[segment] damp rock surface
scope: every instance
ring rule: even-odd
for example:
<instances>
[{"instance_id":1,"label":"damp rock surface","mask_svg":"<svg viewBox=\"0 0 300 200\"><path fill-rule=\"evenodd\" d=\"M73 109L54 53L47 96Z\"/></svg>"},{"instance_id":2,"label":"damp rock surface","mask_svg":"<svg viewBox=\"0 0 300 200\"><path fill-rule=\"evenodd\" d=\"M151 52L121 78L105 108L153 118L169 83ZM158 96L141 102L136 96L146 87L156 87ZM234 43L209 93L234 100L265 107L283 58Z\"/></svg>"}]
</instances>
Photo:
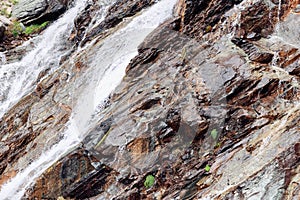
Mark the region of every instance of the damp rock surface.
<instances>
[{"instance_id":1,"label":"damp rock surface","mask_svg":"<svg viewBox=\"0 0 300 200\"><path fill-rule=\"evenodd\" d=\"M300 2L295 0L286 1L242 0L238 1L222 0L205 0L201 1L179 0L174 9L174 16L163 23L148 35L138 47L138 54L127 64L125 76L98 112L93 114L94 125L83 133L85 135L80 144L71 149L40 175L26 192L23 198L74 199L253 199L299 199L300 130L299 126L300 112L300 68L300 39L294 23L299 21L300 16L296 12ZM72 65L66 60L59 69L40 81L35 90L21 100L3 116L0 126L1 139L0 148L0 170L2 177L1 184L18 173L22 168L38 157L41 151L56 144L61 138L60 131L65 130L76 104L84 102L77 96L69 97L71 92L85 90L82 86L94 80L87 79L91 62L102 62L95 58L104 38L126 24L126 20L155 3L151 1L124 1L118 0L109 9L103 22L90 28L85 27L91 22L95 11L89 4L76 20L72 38L78 43L98 38L89 50L76 56ZM148 186L145 182L150 175L154 177L154 183ZM77 79L84 80L74 88ZM86 97L85 102L91 103Z\"/></svg>"},{"instance_id":2,"label":"damp rock surface","mask_svg":"<svg viewBox=\"0 0 300 200\"><path fill-rule=\"evenodd\" d=\"M67 6L71 1L59 0L21 0L13 7L12 12L12 14L16 19L25 24L41 23L47 21L51 21L58 18L62 13L66 10Z\"/></svg>"}]
</instances>

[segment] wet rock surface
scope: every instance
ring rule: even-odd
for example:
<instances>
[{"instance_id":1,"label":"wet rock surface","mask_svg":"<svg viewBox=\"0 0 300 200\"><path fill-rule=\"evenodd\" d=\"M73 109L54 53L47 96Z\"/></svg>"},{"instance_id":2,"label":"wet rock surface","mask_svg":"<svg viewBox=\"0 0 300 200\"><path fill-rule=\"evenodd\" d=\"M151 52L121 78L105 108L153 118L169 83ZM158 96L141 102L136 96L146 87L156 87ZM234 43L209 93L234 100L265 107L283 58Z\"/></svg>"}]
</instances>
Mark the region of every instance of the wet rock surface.
<instances>
[{"instance_id":1,"label":"wet rock surface","mask_svg":"<svg viewBox=\"0 0 300 200\"><path fill-rule=\"evenodd\" d=\"M21 22L25 24L42 23L46 21L51 21L58 18L66 9L69 3L73 1L53 0L48 1L44 0L21 0L13 7L13 11L12 13L15 18Z\"/></svg>"},{"instance_id":2,"label":"wet rock surface","mask_svg":"<svg viewBox=\"0 0 300 200\"><path fill-rule=\"evenodd\" d=\"M4 24L0 21L0 41L2 41L3 40L6 28Z\"/></svg>"},{"instance_id":3,"label":"wet rock surface","mask_svg":"<svg viewBox=\"0 0 300 200\"><path fill-rule=\"evenodd\" d=\"M96 36L100 34L104 34L105 36L105 30L109 29L118 25L125 18L130 17L134 15L143 9L148 7L154 3L156 1L152 0L132 0L128 1L118 0L109 9L104 21L102 22L87 33L86 38L83 40L82 45L91 40Z\"/></svg>"},{"instance_id":4,"label":"wet rock surface","mask_svg":"<svg viewBox=\"0 0 300 200\"><path fill-rule=\"evenodd\" d=\"M291 40L290 32L298 33L293 27L300 17L296 12L298 1L254 1L231 1L227 0L203 1L180 0L176 9L179 15L163 24L150 34L139 47L137 55L126 68L126 75L111 96L105 108L96 115L97 123L86 135L80 146L70 152L45 171L27 191L25 197L32 199L51 198L55 199L61 196L65 198L80 199L93 198L98 199L206 199L299 199L300 130L299 125L300 114L299 69L300 60L299 37L296 33ZM13 177L16 172L38 156L45 144L49 149L60 139L59 130L63 130L71 114L73 103L69 94L73 89L71 86L79 76L83 77L88 68L88 53L79 55L72 67L66 61L61 68L39 83L35 91L24 98L7 113L0 124L1 135L0 154L2 180ZM105 21L87 34L87 38L102 37L103 29L108 30L122 21L123 17L130 16L154 2L150 1L117 1L110 9ZM88 6L81 18L77 18L77 41L81 40L92 11ZM149 189L143 183L148 175L155 176L155 181ZM52 139L47 141L47 135L52 135Z\"/></svg>"},{"instance_id":5,"label":"wet rock surface","mask_svg":"<svg viewBox=\"0 0 300 200\"><path fill-rule=\"evenodd\" d=\"M39 25L46 22L50 22L55 20L69 8L72 7L73 0L68 1L66 0L38 1L26 1L28 0L18 1L6 0L1 3L0 8L2 13L0 13L0 22L1 26L0 30L0 35L2 36L0 40L0 52L4 52L7 58L7 62L15 62L23 57L25 53L32 49L31 44L27 45L26 42L43 31L45 27L38 30L31 27L25 35L25 29L31 25ZM33 41L29 42L33 44ZM29 32L34 31L31 33Z\"/></svg>"},{"instance_id":6,"label":"wet rock surface","mask_svg":"<svg viewBox=\"0 0 300 200\"><path fill-rule=\"evenodd\" d=\"M0 122L0 132L3 149L1 151L1 164L0 170L2 175L0 183L2 184L10 178L15 176L18 171L29 165L40 156L43 151L49 149L63 137L61 134L66 127L65 126L72 112L72 108L77 101L70 95L75 90L74 85L78 84L76 80L78 76L80 76L86 72L86 63L94 59L91 51L91 55L84 53L78 56L75 60L75 65L62 61L62 66L56 71L48 76L48 71L41 72L36 82L35 90L24 97L4 115ZM22 52L26 52L26 48L32 49L31 45L13 49L7 54L8 61L22 58ZM97 51L99 46L95 44L93 51ZM58 192L52 195L61 194L61 190ZM114 27L110 25L112 33ZM78 23L78 17L75 23ZM71 189L68 193L72 193ZM52 137L48 138L49 134ZM92 58L87 58L89 56Z\"/></svg>"}]
</instances>

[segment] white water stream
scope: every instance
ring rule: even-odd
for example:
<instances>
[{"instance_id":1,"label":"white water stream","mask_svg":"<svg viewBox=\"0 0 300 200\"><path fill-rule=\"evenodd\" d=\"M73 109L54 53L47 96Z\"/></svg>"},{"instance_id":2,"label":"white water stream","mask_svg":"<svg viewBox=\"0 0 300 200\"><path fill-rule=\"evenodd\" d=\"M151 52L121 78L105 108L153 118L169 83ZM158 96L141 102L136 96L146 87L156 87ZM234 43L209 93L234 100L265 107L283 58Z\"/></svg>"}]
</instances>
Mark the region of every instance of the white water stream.
<instances>
[{"instance_id":1,"label":"white water stream","mask_svg":"<svg viewBox=\"0 0 300 200\"><path fill-rule=\"evenodd\" d=\"M49 167L56 161L68 152L77 146L84 137L89 128L93 127L94 123L91 123L91 119L97 108L97 106L103 102L121 81L125 74L125 69L129 62L137 53L137 47L145 38L153 30L161 23L172 16L172 10L177 0L162 0L134 18L124 27L103 41L100 46L89 47L90 49L83 49L89 51L90 58L89 69L85 76L82 77L86 80L80 80L77 84L83 86L84 89L76 91L76 99L71 119L68 123L68 127L64 133L64 138L57 144L52 147L49 151L45 152L36 160L25 169L17 174L14 178L9 181L1 188L0 195L0 199L21 199L27 189L34 181L38 177ZM64 16L62 20L70 21L76 16L76 12L71 16ZM14 95L20 95L19 89L23 89L17 84ZM82 7L82 0L75 8L78 10ZM47 57L49 51L44 51L42 56ZM0 107L3 113L8 107ZM53 39L56 44L61 41ZM31 85L27 83L27 89ZM53 60L58 59L57 55ZM34 70L34 67L30 69Z\"/></svg>"},{"instance_id":2,"label":"white water stream","mask_svg":"<svg viewBox=\"0 0 300 200\"><path fill-rule=\"evenodd\" d=\"M35 87L35 82L40 72L48 68L53 72L59 65L60 59L72 49L68 47L68 38L72 30L75 18L79 12L84 6L87 0L77 0L75 6L70 9L60 18L45 30L37 39L37 44L36 48L23 57L21 61L13 63L0 65L0 119L6 111L24 95ZM2 62L6 60L2 58Z\"/></svg>"}]
</instances>

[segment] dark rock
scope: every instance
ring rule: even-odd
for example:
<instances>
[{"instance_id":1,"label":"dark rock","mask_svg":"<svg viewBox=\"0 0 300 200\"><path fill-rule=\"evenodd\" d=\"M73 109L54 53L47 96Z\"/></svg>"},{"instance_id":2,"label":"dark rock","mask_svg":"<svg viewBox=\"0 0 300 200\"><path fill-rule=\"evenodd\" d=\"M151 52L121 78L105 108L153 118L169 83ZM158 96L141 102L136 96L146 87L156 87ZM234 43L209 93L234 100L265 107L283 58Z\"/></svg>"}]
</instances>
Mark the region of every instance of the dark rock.
<instances>
[{"instance_id":1,"label":"dark rock","mask_svg":"<svg viewBox=\"0 0 300 200\"><path fill-rule=\"evenodd\" d=\"M150 48L152 49L140 49L139 52L140 54L138 56L131 60L131 61L128 66L127 65L126 72L127 72L135 67L136 65L141 64L145 64L155 60L157 57L159 53L159 50L155 48Z\"/></svg>"},{"instance_id":2,"label":"dark rock","mask_svg":"<svg viewBox=\"0 0 300 200\"><path fill-rule=\"evenodd\" d=\"M86 30L88 26L91 22L92 18L95 13L99 8L99 7L94 0L92 3L88 3L86 6L76 18L74 22L75 25L72 32L71 36L71 40L75 40L77 42L81 41L86 33Z\"/></svg>"},{"instance_id":3,"label":"dark rock","mask_svg":"<svg viewBox=\"0 0 300 200\"><path fill-rule=\"evenodd\" d=\"M179 14L181 17L181 26L180 30L185 34L191 37L196 38L200 40L203 35L209 32L214 31L214 27L220 22L224 14L235 5L240 3L242 1L222 0L218 0L213 2L209 0L196 1L186 0L180 0L179 4L180 4ZM207 30L209 26L209 31Z\"/></svg>"},{"instance_id":4,"label":"dark rock","mask_svg":"<svg viewBox=\"0 0 300 200\"><path fill-rule=\"evenodd\" d=\"M13 13L12 11L13 16L17 18L18 20L26 25L31 24L37 24L42 23L46 21L51 21L57 19L67 8L67 4L71 1L50 0L49 1L43 0L33 0L35 1L27 0L20 0L18 4L13 7Z\"/></svg>"},{"instance_id":5,"label":"dark rock","mask_svg":"<svg viewBox=\"0 0 300 200\"><path fill-rule=\"evenodd\" d=\"M0 43L4 38L4 36L6 29L5 25L0 21Z\"/></svg>"},{"instance_id":6,"label":"dark rock","mask_svg":"<svg viewBox=\"0 0 300 200\"><path fill-rule=\"evenodd\" d=\"M244 51L248 56L250 60L256 62L264 64L270 63L272 60L274 55L271 53L266 52L262 52L258 47L245 40L235 38L231 40L233 41L232 42L244 50Z\"/></svg>"},{"instance_id":7,"label":"dark rock","mask_svg":"<svg viewBox=\"0 0 300 200\"><path fill-rule=\"evenodd\" d=\"M60 169L55 171L55 173L50 173L44 174L42 178L38 181L34 188L36 190L33 195L37 198L49 197L50 198L61 196L63 194L74 197L78 197L77 200L82 194L88 196L88 194L85 194L86 189L92 189L87 187L85 189L81 187L85 182L79 180L84 179L90 179L96 175L100 175L107 170L99 168L99 172L95 174L95 170L91 163L91 158L86 151L79 148L73 153L66 158L60 161L54 168ZM53 180L54 177L59 177L59 183L56 183L57 180L52 182L48 180ZM41 192L39 191L44 190L48 192ZM98 182L101 182L100 178ZM99 178L98 176L94 178ZM70 187L68 186L73 185Z\"/></svg>"},{"instance_id":8,"label":"dark rock","mask_svg":"<svg viewBox=\"0 0 300 200\"><path fill-rule=\"evenodd\" d=\"M178 110L174 109L170 109L167 114L166 121L167 125L173 129L173 131L177 132L179 130L181 118L180 113Z\"/></svg>"},{"instance_id":9,"label":"dark rock","mask_svg":"<svg viewBox=\"0 0 300 200\"><path fill-rule=\"evenodd\" d=\"M99 188L103 188L106 183L107 179L111 173L111 169L103 165L96 169L92 171L88 174L82 179L78 183L72 184L71 185L67 190L63 192L63 196L78 199L84 199L92 197L104 191Z\"/></svg>"}]
</instances>

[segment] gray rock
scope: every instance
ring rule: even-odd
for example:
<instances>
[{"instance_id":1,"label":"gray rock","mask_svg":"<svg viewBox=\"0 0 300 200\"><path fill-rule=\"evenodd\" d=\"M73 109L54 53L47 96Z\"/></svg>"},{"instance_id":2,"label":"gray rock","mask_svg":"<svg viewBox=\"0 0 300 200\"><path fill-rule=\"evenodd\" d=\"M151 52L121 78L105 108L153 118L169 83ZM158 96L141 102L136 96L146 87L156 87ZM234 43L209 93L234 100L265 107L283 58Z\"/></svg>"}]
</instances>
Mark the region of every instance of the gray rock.
<instances>
[{"instance_id":1,"label":"gray rock","mask_svg":"<svg viewBox=\"0 0 300 200\"><path fill-rule=\"evenodd\" d=\"M11 19L9 19L4 16L0 15L0 23L1 21L4 25L8 26L6 25L9 25L13 23L9 20Z\"/></svg>"},{"instance_id":2,"label":"gray rock","mask_svg":"<svg viewBox=\"0 0 300 200\"><path fill-rule=\"evenodd\" d=\"M58 0L48 0L50 1L44 0L21 0L18 4L13 7L12 15L18 20L26 25L36 23L40 23L46 21L51 21L59 17L66 9L66 3Z\"/></svg>"},{"instance_id":3,"label":"gray rock","mask_svg":"<svg viewBox=\"0 0 300 200\"><path fill-rule=\"evenodd\" d=\"M300 4L299 4L295 7L294 12L296 13L300 13Z\"/></svg>"}]
</instances>

